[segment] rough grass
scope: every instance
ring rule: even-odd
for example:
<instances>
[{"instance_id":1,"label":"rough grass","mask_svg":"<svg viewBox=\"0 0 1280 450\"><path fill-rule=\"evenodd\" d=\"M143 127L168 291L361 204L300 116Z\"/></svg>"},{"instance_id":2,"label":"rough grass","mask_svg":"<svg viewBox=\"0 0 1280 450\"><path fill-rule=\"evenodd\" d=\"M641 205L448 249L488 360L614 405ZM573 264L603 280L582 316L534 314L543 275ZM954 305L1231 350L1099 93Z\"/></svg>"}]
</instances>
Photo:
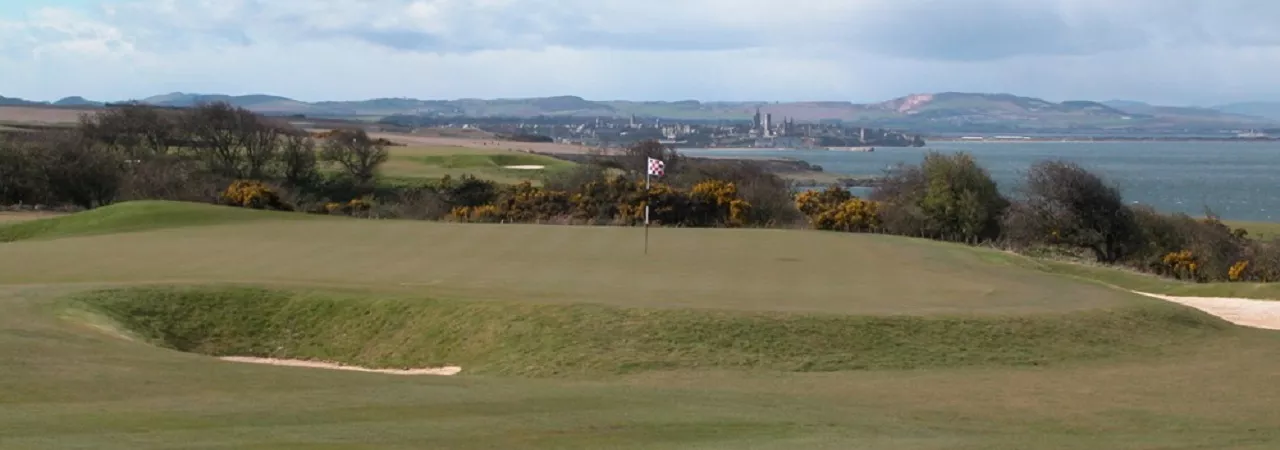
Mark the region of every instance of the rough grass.
<instances>
[{"instance_id":1,"label":"rough grass","mask_svg":"<svg viewBox=\"0 0 1280 450\"><path fill-rule=\"evenodd\" d=\"M19 222L51 218L65 215L64 213L52 212L22 211L0 211L0 224Z\"/></svg>"},{"instance_id":2,"label":"rough grass","mask_svg":"<svg viewBox=\"0 0 1280 450\"><path fill-rule=\"evenodd\" d=\"M1230 282L1198 283L1177 280L1119 267L1094 264L1077 261L1032 258L1010 253L993 254L991 257L1009 264L1030 268L1040 271L1062 275L1080 280L1121 289L1178 296L1207 297L1226 297L1268 300L1280 300L1280 283L1234 283Z\"/></svg>"},{"instance_id":3,"label":"rough grass","mask_svg":"<svg viewBox=\"0 0 1280 450\"><path fill-rule=\"evenodd\" d=\"M419 298L366 298L318 293L294 294L257 288L156 288L103 291L79 299L123 324L127 329L178 350L205 354L310 359L379 367L430 367L459 364L474 373L545 376L570 374L593 375L660 369L763 369L787 371L823 371L877 369L915 369L972 366L1038 366L1070 361L1153 354L1174 343L1191 341L1229 328L1225 322L1181 307L1155 303L1115 310L1032 316L986 317L851 316L668 309L639 309L580 305L546 305L506 302L445 301Z\"/></svg>"},{"instance_id":4,"label":"rough grass","mask_svg":"<svg viewBox=\"0 0 1280 450\"><path fill-rule=\"evenodd\" d=\"M257 211L244 209L200 204L160 201L139 201L118 204L70 215L63 215L42 220L9 222L0 221L0 242L9 242L33 239L53 239L62 237L121 233L170 228L264 220L281 220L308 217L298 214Z\"/></svg>"}]
</instances>

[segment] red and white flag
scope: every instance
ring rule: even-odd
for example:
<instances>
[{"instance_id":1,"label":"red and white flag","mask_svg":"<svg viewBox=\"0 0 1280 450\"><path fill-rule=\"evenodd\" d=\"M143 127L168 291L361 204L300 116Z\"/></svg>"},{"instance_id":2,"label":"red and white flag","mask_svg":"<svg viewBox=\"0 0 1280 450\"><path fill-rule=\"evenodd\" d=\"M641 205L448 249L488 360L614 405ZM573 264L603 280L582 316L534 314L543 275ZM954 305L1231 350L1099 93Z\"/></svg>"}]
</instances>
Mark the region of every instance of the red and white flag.
<instances>
[{"instance_id":1,"label":"red and white flag","mask_svg":"<svg viewBox=\"0 0 1280 450\"><path fill-rule=\"evenodd\" d=\"M648 170L647 174L653 176L664 176L665 170L665 163L660 160L652 158L648 158Z\"/></svg>"}]
</instances>

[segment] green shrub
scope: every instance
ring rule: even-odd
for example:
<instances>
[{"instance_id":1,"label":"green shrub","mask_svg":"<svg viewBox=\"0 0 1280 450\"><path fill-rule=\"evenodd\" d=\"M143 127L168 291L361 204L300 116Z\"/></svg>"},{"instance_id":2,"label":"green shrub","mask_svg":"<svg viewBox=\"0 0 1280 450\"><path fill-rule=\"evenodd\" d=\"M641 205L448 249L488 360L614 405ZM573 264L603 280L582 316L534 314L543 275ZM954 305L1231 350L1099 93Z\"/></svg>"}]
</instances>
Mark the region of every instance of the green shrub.
<instances>
[{"instance_id":1,"label":"green shrub","mask_svg":"<svg viewBox=\"0 0 1280 450\"><path fill-rule=\"evenodd\" d=\"M975 243L980 241L997 239L1000 234L1000 219L1009 205L986 170L980 167L971 155L964 153L946 154L930 151L919 166L901 165L891 171L873 191L872 199L884 204L884 226L889 233L925 237L950 241Z\"/></svg>"}]
</instances>

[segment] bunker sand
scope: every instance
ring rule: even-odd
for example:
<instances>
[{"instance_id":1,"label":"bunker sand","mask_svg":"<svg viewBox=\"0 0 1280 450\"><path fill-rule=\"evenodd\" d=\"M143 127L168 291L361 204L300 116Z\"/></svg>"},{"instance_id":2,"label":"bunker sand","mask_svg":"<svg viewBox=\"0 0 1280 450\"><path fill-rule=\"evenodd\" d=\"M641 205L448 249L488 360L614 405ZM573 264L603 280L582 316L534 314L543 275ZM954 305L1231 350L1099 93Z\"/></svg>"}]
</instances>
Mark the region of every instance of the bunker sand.
<instances>
[{"instance_id":1,"label":"bunker sand","mask_svg":"<svg viewBox=\"0 0 1280 450\"><path fill-rule=\"evenodd\" d=\"M1270 330L1280 330L1280 302L1273 301L1223 297L1181 297L1133 291L1138 294L1180 304L1203 311L1237 325Z\"/></svg>"},{"instance_id":2,"label":"bunker sand","mask_svg":"<svg viewBox=\"0 0 1280 450\"><path fill-rule=\"evenodd\" d=\"M400 369L376 369L323 362L302 360L231 356L218 358L224 361L232 362L258 364L297 367L352 371L400 375L428 375L451 376L461 372L461 367L453 366L448 366L437 368Z\"/></svg>"}]
</instances>

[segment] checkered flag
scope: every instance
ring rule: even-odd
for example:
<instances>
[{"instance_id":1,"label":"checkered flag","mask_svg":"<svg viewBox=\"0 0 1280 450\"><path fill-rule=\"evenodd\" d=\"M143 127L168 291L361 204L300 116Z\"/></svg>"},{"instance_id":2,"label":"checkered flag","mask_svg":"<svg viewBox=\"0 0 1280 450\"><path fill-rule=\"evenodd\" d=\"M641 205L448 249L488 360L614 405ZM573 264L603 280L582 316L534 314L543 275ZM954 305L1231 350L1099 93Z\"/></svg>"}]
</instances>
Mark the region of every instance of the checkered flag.
<instances>
[{"instance_id":1,"label":"checkered flag","mask_svg":"<svg viewBox=\"0 0 1280 450\"><path fill-rule=\"evenodd\" d=\"M657 176L659 177L664 176L665 170L665 163L660 160L652 158L648 158L648 170L647 174L653 176Z\"/></svg>"}]
</instances>

